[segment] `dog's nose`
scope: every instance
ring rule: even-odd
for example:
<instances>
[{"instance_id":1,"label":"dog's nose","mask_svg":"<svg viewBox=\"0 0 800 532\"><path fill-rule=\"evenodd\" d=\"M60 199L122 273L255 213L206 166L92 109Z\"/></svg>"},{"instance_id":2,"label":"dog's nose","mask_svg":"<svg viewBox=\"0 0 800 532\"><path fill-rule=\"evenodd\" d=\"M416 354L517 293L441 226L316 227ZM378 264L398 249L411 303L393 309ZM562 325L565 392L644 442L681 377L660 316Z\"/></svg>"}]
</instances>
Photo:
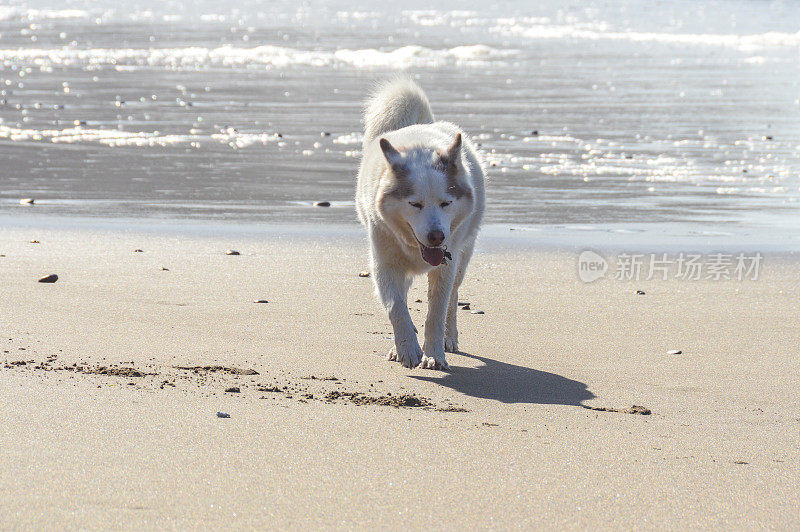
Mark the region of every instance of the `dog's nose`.
<instances>
[{"instance_id":1,"label":"dog's nose","mask_svg":"<svg viewBox=\"0 0 800 532\"><path fill-rule=\"evenodd\" d=\"M433 230L428 233L428 240L431 246L435 247L440 246L443 242L445 238L443 231L439 230Z\"/></svg>"}]
</instances>

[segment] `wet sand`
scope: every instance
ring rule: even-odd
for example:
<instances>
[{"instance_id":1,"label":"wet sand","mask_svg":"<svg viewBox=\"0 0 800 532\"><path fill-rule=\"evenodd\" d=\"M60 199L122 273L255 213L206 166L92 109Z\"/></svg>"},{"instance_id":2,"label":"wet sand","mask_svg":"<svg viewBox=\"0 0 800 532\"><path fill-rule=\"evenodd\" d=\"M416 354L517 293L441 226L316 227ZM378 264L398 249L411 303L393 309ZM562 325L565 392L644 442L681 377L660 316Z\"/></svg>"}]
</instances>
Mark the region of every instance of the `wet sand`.
<instances>
[{"instance_id":1,"label":"wet sand","mask_svg":"<svg viewBox=\"0 0 800 532\"><path fill-rule=\"evenodd\" d=\"M372 295L371 280L357 275L367 267L364 242L350 238L277 237L238 240L169 234L33 228L0 229L0 402L2 406L0 504L4 525L13 528L221 528L230 526L299 528L412 527L555 527L728 528L797 527L800 363L797 358L798 264L791 258L766 257L761 279L747 282L674 281L580 283L573 252L532 250L477 252L460 296L483 315L460 311L460 355L448 355L452 373L405 369L382 358L391 346L391 327ZM425 286L417 281L410 296L412 316L420 327L425 318ZM50 272L60 276L52 285L36 282Z\"/></svg>"}]
</instances>

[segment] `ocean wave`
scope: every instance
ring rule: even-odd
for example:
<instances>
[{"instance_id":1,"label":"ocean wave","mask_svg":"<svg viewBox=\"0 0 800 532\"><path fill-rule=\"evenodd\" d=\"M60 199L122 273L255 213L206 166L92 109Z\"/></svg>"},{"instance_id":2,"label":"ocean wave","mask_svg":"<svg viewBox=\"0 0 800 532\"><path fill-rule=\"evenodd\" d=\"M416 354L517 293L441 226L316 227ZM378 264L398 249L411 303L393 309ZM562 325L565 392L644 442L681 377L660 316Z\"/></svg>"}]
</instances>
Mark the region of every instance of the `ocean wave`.
<instances>
[{"instance_id":1,"label":"ocean wave","mask_svg":"<svg viewBox=\"0 0 800 532\"><path fill-rule=\"evenodd\" d=\"M670 44L720 46L733 48L744 51L749 51L767 48L800 47L800 31L795 33L779 32L769 32L758 34L741 35L731 34L703 34L629 31L612 31L606 23L588 24L532 24L520 23L512 19L503 19L503 23L492 26L489 30L494 33L509 34L535 40L554 39L605 40Z\"/></svg>"},{"instance_id":2,"label":"ocean wave","mask_svg":"<svg viewBox=\"0 0 800 532\"><path fill-rule=\"evenodd\" d=\"M39 65L101 65L140 66L169 66L173 67L210 65L241 66L253 65L282 68L297 65L322 67L331 66L352 66L358 68L384 67L401 69L411 67L436 67L449 64L462 66L479 65L516 54L514 50L501 50L482 45L466 45L445 49L433 49L415 45L410 45L391 50L368 49L306 50L270 45L245 48L228 45L214 48L196 47L136 49L124 48L102 48L84 49L68 47L56 48L34 48L0 49L0 61L7 63L29 62Z\"/></svg>"},{"instance_id":3,"label":"ocean wave","mask_svg":"<svg viewBox=\"0 0 800 532\"><path fill-rule=\"evenodd\" d=\"M0 6L0 20L9 20L17 18L22 18L30 20L64 19L81 18L88 18L90 14L88 11L77 9L23 9L16 7Z\"/></svg>"}]
</instances>

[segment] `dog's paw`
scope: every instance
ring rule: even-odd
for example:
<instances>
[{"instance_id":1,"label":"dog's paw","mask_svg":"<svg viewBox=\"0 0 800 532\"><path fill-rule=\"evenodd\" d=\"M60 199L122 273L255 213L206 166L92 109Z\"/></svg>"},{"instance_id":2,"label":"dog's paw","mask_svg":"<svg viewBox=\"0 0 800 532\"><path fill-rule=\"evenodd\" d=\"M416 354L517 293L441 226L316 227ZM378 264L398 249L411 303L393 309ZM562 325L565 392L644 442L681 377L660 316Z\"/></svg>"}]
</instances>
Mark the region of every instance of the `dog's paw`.
<instances>
[{"instance_id":1,"label":"dog's paw","mask_svg":"<svg viewBox=\"0 0 800 532\"><path fill-rule=\"evenodd\" d=\"M423 353L421 361L418 367L422 369L428 369L448 371L451 369L446 361L443 353L439 356L429 356Z\"/></svg>"},{"instance_id":2,"label":"dog's paw","mask_svg":"<svg viewBox=\"0 0 800 532\"><path fill-rule=\"evenodd\" d=\"M396 361L405 367L410 368L416 367L420 362L422 355L422 351L418 344L414 343L408 343L399 348L395 343L387 357L388 361Z\"/></svg>"},{"instance_id":3,"label":"dog's paw","mask_svg":"<svg viewBox=\"0 0 800 532\"><path fill-rule=\"evenodd\" d=\"M454 353L458 353L458 341L456 337L451 338L446 336L445 340L444 347L445 352Z\"/></svg>"}]
</instances>

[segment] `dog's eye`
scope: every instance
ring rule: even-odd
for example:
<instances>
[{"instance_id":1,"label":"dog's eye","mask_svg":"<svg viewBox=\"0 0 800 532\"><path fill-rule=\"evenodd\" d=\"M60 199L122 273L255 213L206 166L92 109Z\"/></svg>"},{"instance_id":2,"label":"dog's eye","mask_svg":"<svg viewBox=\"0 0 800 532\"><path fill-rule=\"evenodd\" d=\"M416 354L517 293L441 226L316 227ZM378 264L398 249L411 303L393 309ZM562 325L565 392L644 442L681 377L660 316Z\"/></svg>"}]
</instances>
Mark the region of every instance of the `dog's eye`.
<instances>
[{"instance_id":1,"label":"dog's eye","mask_svg":"<svg viewBox=\"0 0 800 532\"><path fill-rule=\"evenodd\" d=\"M410 205L418 209L422 209L423 207L423 205L421 203L417 202L409 202Z\"/></svg>"},{"instance_id":2,"label":"dog's eye","mask_svg":"<svg viewBox=\"0 0 800 532\"><path fill-rule=\"evenodd\" d=\"M444 201L446 202L443 202L439 205L443 208L448 206L452 203L449 201Z\"/></svg>"}]
</instances>

